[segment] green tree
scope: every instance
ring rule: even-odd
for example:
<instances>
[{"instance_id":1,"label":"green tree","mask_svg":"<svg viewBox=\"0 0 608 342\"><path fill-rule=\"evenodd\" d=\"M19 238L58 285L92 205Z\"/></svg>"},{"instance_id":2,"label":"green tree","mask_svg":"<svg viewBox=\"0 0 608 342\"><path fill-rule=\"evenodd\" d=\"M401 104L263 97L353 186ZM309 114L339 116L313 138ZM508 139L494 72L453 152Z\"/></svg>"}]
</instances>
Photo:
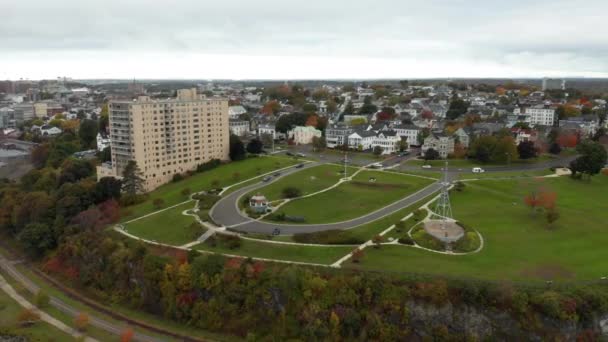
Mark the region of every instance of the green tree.
<instances>
[{"instance_id":1,"label":"green tree","mask_svg":"<svg viewBox=\"0 0 608 342\"><path fill-rule=\"evenodd\" d=\"M373 154L377 156L380 156L383 152L383 148L380 146L375 146L373 149Z\"/></svg>"},{"instance_id":2,"label":"green tree","mask_svg":"<svg viewBox=\"0 0 608 342\"><path fill-rule=\"evenodd\" d=\"M229 155L232 161L242 160L246 157L246 153L245 148L243 143L239 137L233 134L231 134L229 139L230 139Z\"/></svg>"},{"instance_id":3,"label":"green tree","mask_svg":"<svg viewBox=\"0 0 608 342\"><path fill-rule=\"evenodd\" d=\"M505 163L508 161L512 160L518 156L517 148L514 141L513 137L509 136L504 136L504 137L497 139L495 146L492 150L491 159L493 162L500 163Z\"/></svg>"},{"instance_id":4,"label":"green tree","mask_svg":"<svg viewBox=\"0 0 608 342\"><path fill-rule=\"evenodd\" d=\"M536 158L537 156L537 150L532 141L522 141L517 147L518 154L520 159L525 159Z\"/></svg>"},{"instance_id":5,"label":"green tree","mask_svg":"<svg viewBox=\"0 0 608 342\"><path fill-rule=\"evenodd\" d=\"M263 149L263 145L262 141L256 138L255 138L251 140L250 141L247 145L247 152L253 154L258 154L262 153Z\"/></svg>"},{"instance_id":6,"label":"green tree","mask_svg":"<svg viewBox=\"0 0 608 342\"><path fill-rule=\"evenodd\" d=\"M81 122L78 132L81 144L84 148L96 148L96 139L98 132L98 124L96 121L86 119Z\"/></svg>"},{"instance_id":7,"label":"green tree","mask_svg":"<svg viewBox=\"0 0 608 342\"><path fill-rule=\"evenodd\" d=\"M55 243L54 234L48 225L41 223L30 223L24 227L24 229L19 233L18 238L25 250L29 254L35 257L40 257L47 251L54 247Z\"/></svg>"},{"instance_id":8,"label":"green tree","mask_svg":"<svg viewBox=\"0 0 608 342\"><path fill-rule=\"evenodd\" d=\"M377 106L372 103L372 98L369 96L365 96L363 105L359 110L359 114L366 115L372 114L376 112L378 110Z\"/></svg>"},{"instance_id":9,"label":"green tree","mask_svg":"<svg viewBox=\"0 0 608 342\"><path fill-rule=\"evenodd\" d=\"M598 174L606 164L608 159L608 155L603 145L592 141L584 141L575 148L581 156L571 162L570 167L573 177L577 177L578 173L589 178L594 175Z\"/></svg>"},{"instance_id":10,"label":"green tree","mask_svg":"<svg viewBox=\"0 0 608 342\"><path fill-rule=\"evenodd\" d=\"M137 164L135 160L130 160L125 167L122 174L123 178L122 183L122 188L124 192L131 196L134 196L140 193L144 193L144 180L142 176L142 173Z\"/></svg>"},{"instance_id":11,"label":"green tree","mask_svg":"<svg viewBox=\"0 0 608 342\"><path fill-rule=\"evenodd\" d=\"M454 95L451 100L449 108L446 114L446 117L451 120L453 120L457 118L466 113L468 109L469 103L461 99L456 95Z\"/></svg>"},{"instance_id":12,"label":"green tree","mask_svg":"<svg viewBox=\"0 0 608 342\"><path fill-rule=\"evenodd\" d=\"M354 114L355 112L354 105L353 107L352 101L349 101L345 107L343 111L343 114Z\"/></svg>"},{"instance_id":13,"label":"green tree","mask_svg":"<svg viewBox=\"0 0 608 342\"><path fill-rule=\"evenodd\" d=\"M435 160L440 158L440 155L438 151L432 148L430 148L426 150L424 154L424 159L427 160Z\"/></svg>"},{"instance_id":14,"label":"green tree","mask_svg":"<svg viewBox=\"0 0 608 342\"><path fill-rule=\"evenodd\" d=\"M97 182L95 186L94 195L96 203L100 203L105 201L109 199L120 199L121 195L122 181L113 177L103 177Z\"/></svg>"},{"instance_id":15,"label":"green tree","mask_svg":"<svg viewBox=\"0 0 608 342\"><path fill-rule=\"evenodd\" d=\"M317 136L313 137L312 142L313 149L316 151L321 151L325 149L326 147L326 141L325 137L315 137Z\"/></svg>"}]
</instances>

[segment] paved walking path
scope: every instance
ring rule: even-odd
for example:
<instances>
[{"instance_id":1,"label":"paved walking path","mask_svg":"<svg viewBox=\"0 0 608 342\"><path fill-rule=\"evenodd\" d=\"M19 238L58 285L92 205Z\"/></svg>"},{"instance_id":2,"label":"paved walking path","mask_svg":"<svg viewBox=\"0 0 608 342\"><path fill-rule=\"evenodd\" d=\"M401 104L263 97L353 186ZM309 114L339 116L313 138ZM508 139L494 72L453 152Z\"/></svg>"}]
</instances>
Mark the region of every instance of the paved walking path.
<instances>
[{"instance_id":1,"label":"paved walking path","mask_svg":"<svg viewBox=\"0 0 608 342\"><path fill-rule=\"evenodd\" d=\"M51 325L73 337L76 339L84 338L84 341L89 342L98 342L98 340L84 335L78 331L68 326L62 322L56 319L45 312L39 309L32 304L26 299L17 293L14 289L6 280L1 274L0 277L0 288L10 297L14 300L21 306L38 314L41 320L50 324Z\"/></svg>"}]
</instances>

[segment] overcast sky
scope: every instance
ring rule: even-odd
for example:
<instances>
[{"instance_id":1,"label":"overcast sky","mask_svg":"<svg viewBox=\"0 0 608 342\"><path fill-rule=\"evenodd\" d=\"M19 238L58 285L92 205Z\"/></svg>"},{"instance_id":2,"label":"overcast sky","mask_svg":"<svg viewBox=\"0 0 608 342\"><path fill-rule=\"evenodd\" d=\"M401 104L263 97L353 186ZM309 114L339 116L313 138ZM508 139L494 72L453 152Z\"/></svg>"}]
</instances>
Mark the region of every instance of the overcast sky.
<instances>
[{"instance_id":1,"label":"overcast sky","mask_svg":"<svg viewBox=\"0 0 608 342\"><path fill-rule=\"evenodd\" d=\"M479 0L309 0L305 1L271 0L26 0L18 1L0 0L0 79L73 77L78 78L176 78L288 79L478 77L522 77L569 76L608 77L608 0L519 0L501 1Z\"/></svg>"}]
</instances>

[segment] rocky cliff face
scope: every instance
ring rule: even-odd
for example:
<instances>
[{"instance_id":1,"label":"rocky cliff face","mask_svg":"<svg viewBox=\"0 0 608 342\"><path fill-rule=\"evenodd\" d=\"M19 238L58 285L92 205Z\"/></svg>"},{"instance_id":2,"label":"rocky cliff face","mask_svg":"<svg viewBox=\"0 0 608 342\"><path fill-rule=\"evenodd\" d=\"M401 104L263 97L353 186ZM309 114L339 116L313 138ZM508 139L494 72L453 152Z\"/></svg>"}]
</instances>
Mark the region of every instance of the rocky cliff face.
<instances>
[{"instance_id":1,"label":"rocky cliff face","mask_svg":"<svg viewBox=\"0 0 608 342\"><path fill-rule=\"evenodd\" d=\"M576 341L579 336L591 336L595 338L608 339L608 314L595 318L590 321L578 322L566 322L548 318L535 314L525 318L517 319L510 313L493 309L480 309L466 305L455 306L451 304L438 307L431 304L415 301L410 301L407 306L409 311L409 324L411 328L413 337L423 340L440 337L443 333L449 336L475 340L530 341L560 340L567 341Z\"/></svg>"}]
</instances>

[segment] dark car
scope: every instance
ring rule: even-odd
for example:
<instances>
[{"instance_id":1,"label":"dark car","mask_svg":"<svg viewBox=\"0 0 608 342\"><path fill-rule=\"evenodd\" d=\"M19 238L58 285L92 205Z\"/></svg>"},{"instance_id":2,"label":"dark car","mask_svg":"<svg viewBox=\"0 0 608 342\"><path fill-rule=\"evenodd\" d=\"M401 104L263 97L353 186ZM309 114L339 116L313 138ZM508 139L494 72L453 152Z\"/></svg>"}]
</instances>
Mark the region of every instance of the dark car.
<instances>
[{"instance_id":1,"label":"dark car","mask_svg":"<svg viewBox=\"0 0 608 342\"><path fill-rule=\"evenodd\" d=\"M304 167L304 164L299 164L295 167L297 168L301 168Z\"/></svg>"},{"instance_id":2,"label":"dark car","mask_svg":"<svg viewBox=\"0 0 608 342\"><path fill-rule=\"evenodd\" d=\"M267 176L262 179L263 182L267 182L271 180L272 178L273 177Z\"/></svg>"},{"instance_id":3,"label":"dark car","mask_svg":"<svg viewBox=\"0 0 608 342\"><path fill-rule=\"evenodd\" d=\"M286 151L286 155L290 156L294 156L294 153L288 151L287 153Z\"/></svg>"},{"instance_id":4,"label":"dark car","mask_svg":"<svg viewBox=\"0 0 608 342\"><path fill-rule=\"evenodd\" d=\"M277 172L272 175L275 177L277 177L281 175L281 173L279 172Z\"/></svg>"}]
</instances>

